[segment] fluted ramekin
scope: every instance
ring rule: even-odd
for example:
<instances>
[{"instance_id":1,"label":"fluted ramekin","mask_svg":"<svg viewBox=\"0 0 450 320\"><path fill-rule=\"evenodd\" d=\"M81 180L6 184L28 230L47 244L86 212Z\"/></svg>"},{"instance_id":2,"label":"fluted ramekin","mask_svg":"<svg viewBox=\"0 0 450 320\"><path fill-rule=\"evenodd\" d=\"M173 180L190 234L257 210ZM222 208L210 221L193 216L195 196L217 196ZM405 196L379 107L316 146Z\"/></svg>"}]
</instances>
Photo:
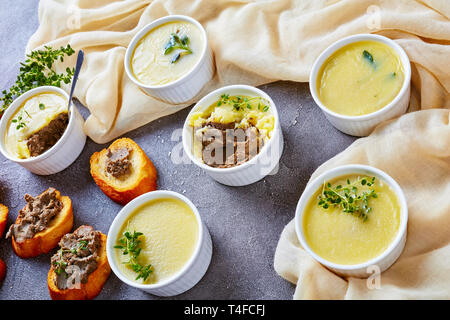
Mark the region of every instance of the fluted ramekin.
<instances>
[{"instance_id":1,"label":"fluted ramekin","mask_svg":"<svg viewBox=\"0 0 450 320\"><path fill-rule=\"evenodd\" d=\"M31 90L18 97L7 109L0 121L0 150L4 157L19 164L28 170L39 175L48 175L57 173L65 169L75 161L83 150L86 140L86 135L83 130L84 120L74 104L72 102L72 111L71 109L68 125L60 139L48 150L38 156L25 159L20 159L10 154L5 145L5 135L8 123L11 118L27 99L37 94L47 92L53 92L62 95L68 102L69 96L65 91L57 87L51 86L43 86Z\"/></svg>"},{"instance_id":2,"label":"fluted ramekin","mask_svg":"<svg viewBox=\"0 0 450 320\"><path fill-rule=\"evenodd\" d=\"M370 134L377 125L386 120L392 119L405 113L409 105L410 93L411 69L409 58L405 52L395 41L383 36L372 34L359 34L344 38L336 42L331 45L321 53L314 63L310 74L309 85L311 94L315 102L320 108L332 125L344 133L355 136L366 136ZM344 115L334 112L326 107L320 100L317 90L317 77L323 65L331 55L341 48L351 43L359 42L361 41L373 41L380 42L392 48L398 55L404 70L404 82L398 94L390 103L378 110L369 114L357 116L352 116Z\"/></svg>"},{"instance_id":3,"label":"fluted ramekin","mask_svg":"<svg viewBox=\"0 0 450 320\"><path fill-rule=\"evenodd\" d=\"M172 296L180 294L190 289L198 283L207 271L212 257L212 241L208 230L206 226L203 222L197 209L193 203L187 197L175 192L162 190L158 190L144 194L134 199L121 209L115 218L109 230L107 240L107 257L112 270L119 279L128 285L158 296ZM170 198L180 200L188 205L195 215L198 225L199 235L195 249L191 257L181 270L171 277L155 284L140 284L129 279L122 273L117 265L116 255L114 251L114 248L120 235L120 231L124 223L131 214L139 207L149 201L163 198Z\"/></svg>"},{"instance_id":4,"label":"fluted ramekin","mask_svg":"<svg viewBox=\"0 0 450 320\"><path fill-rule=\"evenodd\" d=\"M183 145L184 151L193 163L201 168L214 179L223 184L231 186L242 186L250 184L260 180L277 169L283 150L283 137L277 109L272 99L263 91L255 87L244 85L231 85L216 90L203 97L192 109L186 119L183 129ZM222 94L256 96L261 97L268 101L274 118L274 128L270 139L256 156L244 163L234 167L228 168L215 168L209 166L195 156L192 151L194 135L194 129L189 124L189 120L192 114L202 108L206 108L219 99Z\"/></svg>"},{"instance_id":5,"label":"fluted ramekin","mask_svg":"<svg viewBox=\"0 0 450 320\"><path fill-rule=\"evenodd\" d=\"M402 252L406 241L408 214L407 202L402 190L396 181L386 173L376 168L365 165L344 165L332 169L325 172L316 178L307 185L297 205L295 217L295 228L297 236L302 247L317 261L329 269L342 276L350 276L362 278L366 278L373 274L374 269L370 268L376 266L379 268L379 272L382 272L389 268L398 258ZM364 263L349 265L336 264L326 260L315 253L310 247L305 239L303 227L303 221L305 209L310 199L317 190L322 186L324 182L342 176L349 174L360 174L374 176L390 186L396 195L400 205L400 224L398 232L394 239L385 251L378 256Z\"/></svg>"},{"instance_id":6,"label":"fluted ramekin","mask_svg":"<svg viewBox=\"0 0 450 320\"><path fill-rule=\"evenodd\" d=\"M124 63L127 76L146 93L163 101L173 104L178 104L187 102L193 99L200 91L206 83L210 81L214 74L215 68L213 54L209 44L206 32L202 25L196 20L190 17L182 15L170 15L156 20L147 25L134 36L129 45L126 51ZM163 24L174 21L183 21L192 23L199 29L202 35L204 43L203 50L199 60L193 68L187 73L175 81L161 85L147 85L140 82L134 75L131 68L131 62L136 46L140 40L144 37L153 29Z\"/></svg>"}]
</instances>

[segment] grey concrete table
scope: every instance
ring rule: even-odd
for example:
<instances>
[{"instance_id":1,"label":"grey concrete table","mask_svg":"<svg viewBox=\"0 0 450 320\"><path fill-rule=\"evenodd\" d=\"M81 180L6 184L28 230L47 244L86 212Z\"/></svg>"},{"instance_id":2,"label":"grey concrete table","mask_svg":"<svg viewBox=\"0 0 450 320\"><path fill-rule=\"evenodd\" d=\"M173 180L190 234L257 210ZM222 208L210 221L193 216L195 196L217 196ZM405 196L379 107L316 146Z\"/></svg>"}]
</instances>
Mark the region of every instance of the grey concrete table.
<instances>
[{"instance_id":1,"label":"grey concrete table","mask_svg":"<svg viewBox=\"0 0 450 320\"><path fill-rule=\"evenodd\" d=\"M179 141L171 141L172 131L181 128L190 108L151 123L125 135L136 141L152 159L159 173L158 188L184 193L198 208L211 233L213 244L213 255L211 264L204 278L191 290L171 299L291 299L295 287L277 275L273 267L274 252L283 227L293 218L297 202L311 174L320 164L346 148L355 139L339 132L329 124L310 96L307 84L278 82L260 87L269 94L278 106L285 140L285 146L278 173L246 187L228 187L215 182L193 164L175 165L170 159L170 152ZM88 223L106 234L115 216L121 207L106 197L94 183L89 172L89 159L92 153L108 145L99 145L88 139L85 149L75 163L63 172L49 176L37 176L0 156L0 201L10 208L8 226L16 219L19 210L26 204L23 198L25 192L35 196L51 185L72 198L74 207L75 227ZM38 26L37 8L38 0L3 0L0 12L0 91L10 86L15 80L19 67L19 61L23 59L26 42ZM0 299L49 299L46 280L51 254L25 260L19 258L14 254L9 241L1 239L0 244L0 256L8 266L6 279L0 286ZM98 299L156 299L158 298L125 285L112 273ZM86 117L89 111L81 106L82 114Z\"/></svg>"}]
</instances>

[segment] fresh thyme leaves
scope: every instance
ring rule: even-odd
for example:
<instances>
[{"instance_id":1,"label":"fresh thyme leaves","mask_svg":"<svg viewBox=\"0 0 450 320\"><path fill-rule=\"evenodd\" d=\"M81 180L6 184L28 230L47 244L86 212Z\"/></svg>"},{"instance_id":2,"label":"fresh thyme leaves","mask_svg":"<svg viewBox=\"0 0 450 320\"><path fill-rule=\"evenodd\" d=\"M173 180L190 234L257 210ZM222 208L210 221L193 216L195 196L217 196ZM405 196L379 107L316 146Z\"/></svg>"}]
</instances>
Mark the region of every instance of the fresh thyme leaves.
<instances>
[{"instance_id":1,"label":"fresh thyme leaves","mask_svg":"<svg viewBox=\"0 0 450 320\"><path fill-rule=\"evenodd\" d=\"M181 37L179 35L179 30L177 30L177 33L172 33L169 41L164 48L164 55L168 55L176 49L181 50L175 54L171 59L171 63L176 63L182 56L193 53L189 46L189 40L188 36L185 35Z\"/></svg>"},{"instance_id":2,"label":"fresh thyme leaves","mask_svg":"<svg viewBox=\"0 0 450 320\"><path fill-rule=\"evenodd\" d=\"M28 117L28 118L32 118L29 113L25 110L23 110L17 117L17 118L11 120L11 122L16 124L16 130L19 130L25 127L26 127L26 123L24 122L23 115L24 111L25 113Z\"/></svg>"},{"instance_id":3,"label":"fresh thyme leaves","mask_svg":"<svg viewBox=\"0 0 450 320\"><path fill-rule=\"evenodd\" d=\"M88 249L88 241L84 240L82 240L78 242L77 247L67 250L60 248L58 252L59 258L58 260L53 263L54 268L55 272L57 275L61 275L62 273L66 273L65 270L68 264L64 260L64 256L63 258L64 253L69 252L73 253L74 255L78 254L79 250L84 250Z\"/></svg>"},{"instance_id":4,"label":"fresh thyme leaves","mask_svg":"<svg viewBox=\"0 0 450 320\"><path fill-rule=\"evenodd\" d=\"M232 105L234 110L238 111L243 110L246 108L251 110L256 102L258 102L257 109L266 112L269 110L269 106L263 98L259 97L250 97L250 98L239 96L231 96L228 94L222 94L220 98L217 103L217 106L226 105Z\"/></svg>"},{"instance_id":5,"label":"fresh thyme leaves","mask_svg":"<svg viewBox=\"0 0 450 320\"><path fill-rule=\"evenodd\" d=\"M60 274L65 273L65 268L67 267L67 263L62 260L58 260L60 261L54 262L54 270L57 275L62 275Z\"/></svg>"},{"instance_id":6,"label":"fresh thyme leaves","mask_svg":"<svg viewBox=\"0 0 450 320\"><path fill-rule=\"evenodd\" d=\"M368 215L372 209L369 205L370 198L377 198L378 196L373 187L375 181L375 177L364 177L352 183L347 179L347 184L343 186L339 185L333 187L330 182L324 182L322 192L318 198L318 205L326 209L330 207L340 207L342 211L361 218L364 222L368 220ZM358 185L367 187L365 191L358 192Z\"/></svg>"},{"instance_id":7,"label":"fresh thyme leaves","mask_svg":"<svg viewBox=\"0 0 450 320\"><path fill-rule=\"evenodd\" d=\"M374 59L371 53L370 53L366 50L363 51L363 56L370 64L374 64Z\"/></svg>"},{"instance_id":8,"label":"fresh thyme leaves","mask_svg":"<svg viewBox=\"0 0 450 320\"><path fill-rule=\"evenodd\" d=\"M79 241L78 246L76 248L72 248L71 251L73 254L77 254L79 250L85 250L87 249L88 241L84 240L80 240L82 241Z\"/></svg>"},{"instance_id":9,"label":"fresh thyme leaves","mask_svg":"<svg viewBox=\"0 0 450 320\"><path fill-rule=\"evenodd\" d=\"M153 271L152 265L150 264L146 266L141 265L138 261L138 257L142 249L143 248L139 248L140 242L139 237L143 235L143 233L134 231L132 234L128 230L123 233L124 237L123 237L118 240L119 244L113 247L115 248L123 250L123 255L130 255L129 261L125 263L128 265L138 274L135 280L139 280L141 277L145 282Z\"/></svg>"},{"instance_id":10,"label":"fresh thyme leaves","mask_svg":"<svg viewBox=\"0 0 450 320\"><path fill-rule=\"evenodd\" d=\"M57 261L53 262L54 269L56 274L59 275L66 272L65 271L67 264L64 260L63 256L64 252L66 252L68 251L61 248L60 248L58 252L59 258Z\"/></svg>"},{"instance_id":11,"label":"fresh thyme leaves","mask_svg":"<svg viewBox=\"0 0 450 320\"><path fill-rule=\"evenodd\" d=\"M68 84L71 80L74 72L74 68L66 68L65 72L59 74L52 69L53 66L56 61L64 62L64 55L70 56L75 52L69 44L65 47L60 47L60 49L53 49L52 47L46 46L41 50L36 50L27 55L26 61L20 63L21 66L19 74L15 83L9 90L2 90L3 95L0 99L2 105L0 108L0 117L14 99L33 88L46 85L60 87L62 83Z\"/></svg>"}]
</instances>

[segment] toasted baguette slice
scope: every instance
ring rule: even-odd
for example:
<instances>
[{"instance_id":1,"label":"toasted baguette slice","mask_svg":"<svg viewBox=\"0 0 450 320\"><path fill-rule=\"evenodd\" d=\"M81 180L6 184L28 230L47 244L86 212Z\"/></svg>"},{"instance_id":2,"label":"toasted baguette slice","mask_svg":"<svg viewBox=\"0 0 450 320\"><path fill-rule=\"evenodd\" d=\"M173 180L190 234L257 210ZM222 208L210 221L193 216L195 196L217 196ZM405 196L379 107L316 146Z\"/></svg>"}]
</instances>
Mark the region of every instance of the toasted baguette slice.
<instances>
[{"instance_id":1,"label":"toasted baguette slice","mask_svg":"<svg viewBox=\"0 0 450 320\"><path fill-rule=\"evenodd\" d=\"M97 269L90 274L86 283L81 283L79 289L67 289L63 290L59 289L55 283L56 278L56 274L52 265L49 271L47 279L47 283L50 295L53 300L89 300L95 298L101 291L111 272L110 266L108 262L106 251L106 246L107 236L102 233L101 236L102 247L101 245Z\"/></svg>"},{"instance_id":2,"label":"toasted baguette slice","mask_svg":"<svg viewBox=\"0 0 450 320\"><path fill-rule=\"evenodd\" d=\"M124 205L133 199L145 193L156 190L157 184L157 172L153 164L141 148L132 140L128 138L122 138L114 141L109 147L93 154L90 160L90 172L95 182L106 195L114 201L120 204ZM122 148L127 148L131 151L129 157L131 164L129 172L122 177L117 178L107 172L108 149L113 152Z\"/></svg>"},{"instance_id":3,"label":"toasted baguette slice","mask_svg":"<svg viewBox=\"0 0 450 320\"><path fill-rule=\"evenodd\" d=\"M6 265L2 259L0 259L0 282L4 280L6 273Z\"/></svg>"},{"instance_id":4,"label":"toasted baguette slice","mask_svg":"<svg viewBox=\"0 0 450 320\"><path fill-rule=\"evenodd\" d=\"M3 233L5 229L7 220L8 212L8 208L5 206L1 204L0 205L0 238L3 237Z\"/></svg>"},{"instance_id":5,"label":"toasted baguette slice","mask_svg":"<svg viewBox=\"0 0 450 320\"><path fill-rule=\"evenodd\" d=\"M63 208L52 220L47 228L41 232L35 234L33 238L25 240L21 242L16 242L14 236L12 236L12 247L17 255L22 258L29 258L37 256L41 254L47 253L57 246L61 238L73 228L73 213L71 199L66 196L61 196L60 192L56 190L57 196L63 204ZM21 219L19 216L15 223L20 223Z\"/></svg>"}]
</instances>

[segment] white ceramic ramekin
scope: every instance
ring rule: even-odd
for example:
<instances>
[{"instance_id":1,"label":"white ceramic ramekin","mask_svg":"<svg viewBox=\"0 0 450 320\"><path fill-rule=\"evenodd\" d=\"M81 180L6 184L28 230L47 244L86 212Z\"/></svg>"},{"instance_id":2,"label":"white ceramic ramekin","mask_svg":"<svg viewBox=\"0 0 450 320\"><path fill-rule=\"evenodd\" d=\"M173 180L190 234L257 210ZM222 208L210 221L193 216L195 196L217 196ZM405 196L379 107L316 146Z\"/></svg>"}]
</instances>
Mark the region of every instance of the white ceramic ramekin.
<instances>
[{"instance_id":1,"label":"white ceramic ramekin","mask_svg":"<svg viewBox=\"0 0 450 320\"><path fill-rule=\"evenodd\" d=\"M134 36L129 45L126 51L124 63L127 75L133 82L150 95L169 103L176 104L187 102L195 97L200 91L206 83L210 81L214 74L215 69L213 55L212 51L209 45L206 32L202 25L197 21L190 17L182 15L172 15L160 18L147 25ZM184 21L192 23L201 31L204 40L204 46L199 61L190 71L180 78L167 84L161 85L146 85L140 82L134 75L131 68L131 60L136 46L140 39L146 35L154 28L170 21Z\"/></svg>"},{"instance_id":2,"label":"white ceramic ramekin","mask_svg":"<svg viewBox=\"0 0 450 320\"><path fill-rule=\"evenodd\" d=\"M260 180L277 168L283 149L283 137L278 114L277 109L272 99L263 91L255 87L244 85L231 85L216 90L203 97L192 109L186 119L183 129L183 145L184 151L188 156L192 162L207 172L215 180L223 184L231 186L241 186L250 184ZM241 165L230 168L214 168L207 165L204 162L193 155L192 150L194 130L189 124L189 119L193 113L197 111L201 108L206 108L219 99L222 94L238 95L257 96L264 98L269 102L275 120L272 135L269 141L255 157Z\"/></svg>"},{"instance_id":3,"label":"white ceramic ramekin","mask_svg":"<svg viewBox=\"0 0 450 320\"><path fill-rule=\"evenodd\" d=\"M342 276L350 276L362 278L366 278L373 274L374 270L379 271L371 268L377 265L380 273L389 268L398 258L403 250L406 240L407 229L408 211L406 199L400 187L394 179L384 172L376 168L365 165L347 165L340 166L325 172L312 181L308 183L297 205L295 217L295 225L296 233L302 247L317 261L329 269ZM392 243L388 247L381 255L364 263L352 265L341 265L330 262L317 255L309 246L304 236L303 225L303 219L304 211L312 195L323 185L324 181L328 181L334 178L349 174L359 174L373 176L388 184L395 193L398 199L400 206L400 224L398 232Z\"/></svg>"},{"instance_id":4,"label":"white ceramic ramekin","mask_svg":"<svg viewBox=\"0 0 450 320\"><path fill-rule=\"evenodd\" d=\"M209 266L212 255L212 243L210 235L206 226L202 221L199 212L192 202L184 196L178 193L170 191L159 190L144 194L134 199L125 206L122 209L117 215L109 229L107 240L107 257L112 270L119 279L128 285L158 296L172 296L180 294L190 289L199 282L206 272ZM193 254L190 259L179 272L170 278L155 284L140 284L130 280L122 273L118 267L115 257L114 247L117 243L118 238L121 236L119 233L125 221L136 208L149 201L162 198L171 198L180 200L187 204L195 214L199 228L199 234L198 241Z\"/></svg>"},{"instance_id":5,"label":"white ceramic ramekin","mask_svg":"<svg viewBox=\"0 0 450 320\"><path fill-rule=\"evenodd\" d=\"M410 93L411 69L409 58L405 52L395 41L383 36L372 34L359 34L347 37L336 42L331 45L321 53L314 63L310 75L309 83L310 91L315 102L321 109L331 124L344 133L355 136L368 136L378 124L382 122L393 118L405 113L409 105ZM317 90L317 77L323 65L331 55L341 48L351 43L360 41L377 41L389 46L397 53L400 58L404 71L404 82L397 96L388 104L382 108L370 114L358 116L349 116L336 113L327 108L320 100Z\"/></svg>"},{"instance_id":6,"label":"white ceramic ramekin","mask_svg":"<svg viewBox=\"0 0 450 320\"><path fill-rule=\"evenodd\" d=\"M76 106L72 103L72 111L70 114L68 125L64 133L54 146L39 156L26 159L19 159L10 154L6 148L5 143L5 134L7 127L9 121L19 107L29 98L37 94L45 92L54 92L63 96L68 100L69 96L65 91L57 87L51 86L43 86L31 90L18 97L7 109L0 121L0 150L4 157L19 164L35 174L42 175L50 175L62 171L72 164L78 157L83 150L86 140L86 136L83 130L84 121Z\"/></svg>"}]
</instances>

